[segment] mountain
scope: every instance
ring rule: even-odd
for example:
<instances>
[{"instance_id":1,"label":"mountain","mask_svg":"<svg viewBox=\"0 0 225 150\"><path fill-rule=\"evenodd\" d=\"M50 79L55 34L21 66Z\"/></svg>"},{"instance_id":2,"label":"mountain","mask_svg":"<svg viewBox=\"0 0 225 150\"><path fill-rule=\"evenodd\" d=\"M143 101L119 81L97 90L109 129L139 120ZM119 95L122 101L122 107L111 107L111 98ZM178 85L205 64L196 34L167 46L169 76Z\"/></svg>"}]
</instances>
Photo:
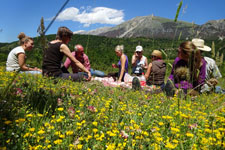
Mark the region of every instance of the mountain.
<instances>
[{"instance_id":1,"label":"mountain","mask_svg":"<svg viewBox=\"0 0 225 150\"><path fill-rule=\"evenodd\" d=\"M130 20L118 25L114 27L107 27L99 28L95 30L92 30L88 32L83 32L80 34L87 34L104 36L109 37L127 38L134 37L145 37L157 39L175 39L173 38L187 39L195 37L196 37L213 40L211 39L217 39L220 37L224 37L225 35L225 19L220 20L210 21L202 25L199 25L192 23L181 21L174 22L173 20L152 15L148 16L144 16L136 17Z\"/></svg>"},{"instance_id":2,"label":"mountain","mask_svg":"<svg viewBox=\"0 0 225 150\"><path fill-rule=\"evenodd\" d=\"M89 35L99 35L103 33L107 32L113 27L103 27L99 28L92 30L89 31L81 30L73 32L74 34Z\"/></svg>"},{"instance_id":3,"label":"mountain","mask_svg":"<svg viewBox=\"0 0 225 150\"><path fill-rule=\"evenodd\" d=\"M204 39L214 39L223 38L221 39L225 38L225 19L220 19L222 20L215 20L209 21L206 23L200 26L198 32L199 32L199 36L203 38Z\"/></svg>"}]
</instances>

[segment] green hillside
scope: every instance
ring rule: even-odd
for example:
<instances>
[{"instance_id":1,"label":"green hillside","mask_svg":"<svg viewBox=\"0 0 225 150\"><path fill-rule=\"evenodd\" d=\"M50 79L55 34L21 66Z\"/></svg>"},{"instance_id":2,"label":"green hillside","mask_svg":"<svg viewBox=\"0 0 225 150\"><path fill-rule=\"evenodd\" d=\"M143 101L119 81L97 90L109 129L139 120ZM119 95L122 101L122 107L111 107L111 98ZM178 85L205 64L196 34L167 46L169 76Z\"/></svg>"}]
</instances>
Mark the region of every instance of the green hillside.
<instances>
[{"instance_id":1,"label":"green hillside","mask_svg":"<svg viewBox=\"0 0 225 150\"><path fill-rule=\"evenodd\" d=\"M156 49L164 50L166 55L163 56L167 61L172 60L176 57L177 53L176 49L178 48L179 44L184 41L178 40L173 41L165 39L160 39L138 38L109 38L101 36L85 35L74 35L71 40L68 46L72 52L75 44L80 44L84 46L85 52L89 57L92 67L96 69L105 70L106 72L111 71L111 63L117 63L118 59L114 51L115 46L119 44L123 44L125 48L124 52L128 57L130 63L131 57L135 49L138 44L142 45L144 49L144 55L149 58L152 51ZM33 50L27 53L27 63L33 66L41 67L42 61L42 48L40 40L40 37L35 37L34 42L35 46ZM0 60L1 64L5 64L8 54L12 49L18 45L18 42L14 42L1 44L0 51ZM215 50L221 49L219 53L224 52L224 47L222 48L223 44L221 41L215 41ZM47 35L46 38L48 42L56 38L54 34L52 35ZM206 45L212 46L212 41L206 41ZM207 53L207 55L211 56L211 53Z\"/></svg>"}]
</instances>

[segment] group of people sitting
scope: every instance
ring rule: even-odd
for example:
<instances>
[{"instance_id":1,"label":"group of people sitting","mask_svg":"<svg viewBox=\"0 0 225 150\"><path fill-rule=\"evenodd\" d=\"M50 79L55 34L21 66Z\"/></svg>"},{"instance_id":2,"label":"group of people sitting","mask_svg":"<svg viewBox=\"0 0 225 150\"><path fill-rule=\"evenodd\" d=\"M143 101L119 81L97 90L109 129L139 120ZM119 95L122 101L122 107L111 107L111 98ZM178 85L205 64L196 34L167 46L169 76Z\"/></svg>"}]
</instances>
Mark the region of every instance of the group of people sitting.
<instances>
[{"instance_id":1,"label":"group of people sitting","mask_svg":"<svg viewBox=\"0 0 225 150\"><path fill-rule=\"evenodd\" d=\"M191 41L186 41L180 44L177 52L177 56L173 63L171 73L166 83L164 83L166 72L166 64L163 59L162 52L158 50L154 50L151 55L151 61L148 65L148 59L143 54L143 47L139 45L137 46L131 62L132 66L132 71L131 75L134 76L132 83L135 88L140 87L140 82L138 77L142 76L146 79L146 83L148 86L155 85L166 91L167 95L173 95L178 88L183 90L186 94L188 89L194 89L199 92L210 91L212 87L209 81L213 78L217 79L222 77L220 72L214 60L208 57L203 57L201 52L207 51L211 51L210 47L204 45L204 40L200 39L194 39ZM119 62L116 64L112 64L112 67L119 69L117 73L110 73L106 75L104 72L92 69L87 55L84 52L83 46L79 44L74 46L74 52L71 52L67 45L74 33L66 27L60 27L56 35L56 39L48 43L47 49L45 49L43 59L42 69L36 68L31 68L26 65L25 60L26 56L24 52L33 49L33 39L27 36L23 32L18 35L20 46L16 47L9 53L6 64L6 71L17 71L35 74L41 74L58 78L71 79L74 81L79 81L83 80L90 81L92 76L105 77L113 76L119 82L124 82L125 73L128 73L128 57L123 53L124 47L123 45L117 45L115 48L115 53L119 58ZM62 62L64 55L67 57L63 65ZM72 73L67 70L71 65Z\"/></svg>"}]
</instances>

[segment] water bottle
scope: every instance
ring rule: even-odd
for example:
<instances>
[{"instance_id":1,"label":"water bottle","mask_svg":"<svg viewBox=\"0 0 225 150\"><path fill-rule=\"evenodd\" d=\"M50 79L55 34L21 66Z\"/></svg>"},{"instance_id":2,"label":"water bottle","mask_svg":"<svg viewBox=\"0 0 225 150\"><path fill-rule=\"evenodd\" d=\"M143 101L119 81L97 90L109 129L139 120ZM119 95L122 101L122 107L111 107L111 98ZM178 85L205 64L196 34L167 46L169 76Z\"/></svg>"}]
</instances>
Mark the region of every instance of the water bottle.
<instances>
[{"instance_id":1,"label":"water bottle","mask_svg":"<svg viewBox=\"0 0 225 150\"><path fill-rule=\"evenodd\" d=\"M141 86L145 86L146 84L146 80L144 74L144 72L143 72L140 78L140 82Z\"/></svg>"}]
</instances>

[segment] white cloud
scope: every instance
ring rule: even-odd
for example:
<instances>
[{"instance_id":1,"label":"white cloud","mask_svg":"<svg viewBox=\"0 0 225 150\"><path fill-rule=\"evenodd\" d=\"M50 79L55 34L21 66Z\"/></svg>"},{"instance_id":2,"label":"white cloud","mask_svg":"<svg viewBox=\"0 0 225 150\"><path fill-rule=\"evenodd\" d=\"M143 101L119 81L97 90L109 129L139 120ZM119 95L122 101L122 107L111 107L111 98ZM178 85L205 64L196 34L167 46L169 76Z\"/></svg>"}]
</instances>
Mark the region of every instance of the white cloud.
<instances>
[{"instance_id":1,"label":"white cloud","mask_svg":"<svg viewBox=\"0 0 225 150\"><path fill-rule=\"evenodd\" d=\"M89 25L98 23L103 24L109 24L116 25L121 23L124 22L124 14L122 10L118 10L110 8L102 7L97 7L92 9L88 8L84 9L85 8L81 7L82 12L80 12L80 10L74 7L71 7L66 9L62 12L61 12L57 18L58 21L63 21L67 20L76 21L82 23L86 27L91 26Z\"/></svg>"}]
</instances>

